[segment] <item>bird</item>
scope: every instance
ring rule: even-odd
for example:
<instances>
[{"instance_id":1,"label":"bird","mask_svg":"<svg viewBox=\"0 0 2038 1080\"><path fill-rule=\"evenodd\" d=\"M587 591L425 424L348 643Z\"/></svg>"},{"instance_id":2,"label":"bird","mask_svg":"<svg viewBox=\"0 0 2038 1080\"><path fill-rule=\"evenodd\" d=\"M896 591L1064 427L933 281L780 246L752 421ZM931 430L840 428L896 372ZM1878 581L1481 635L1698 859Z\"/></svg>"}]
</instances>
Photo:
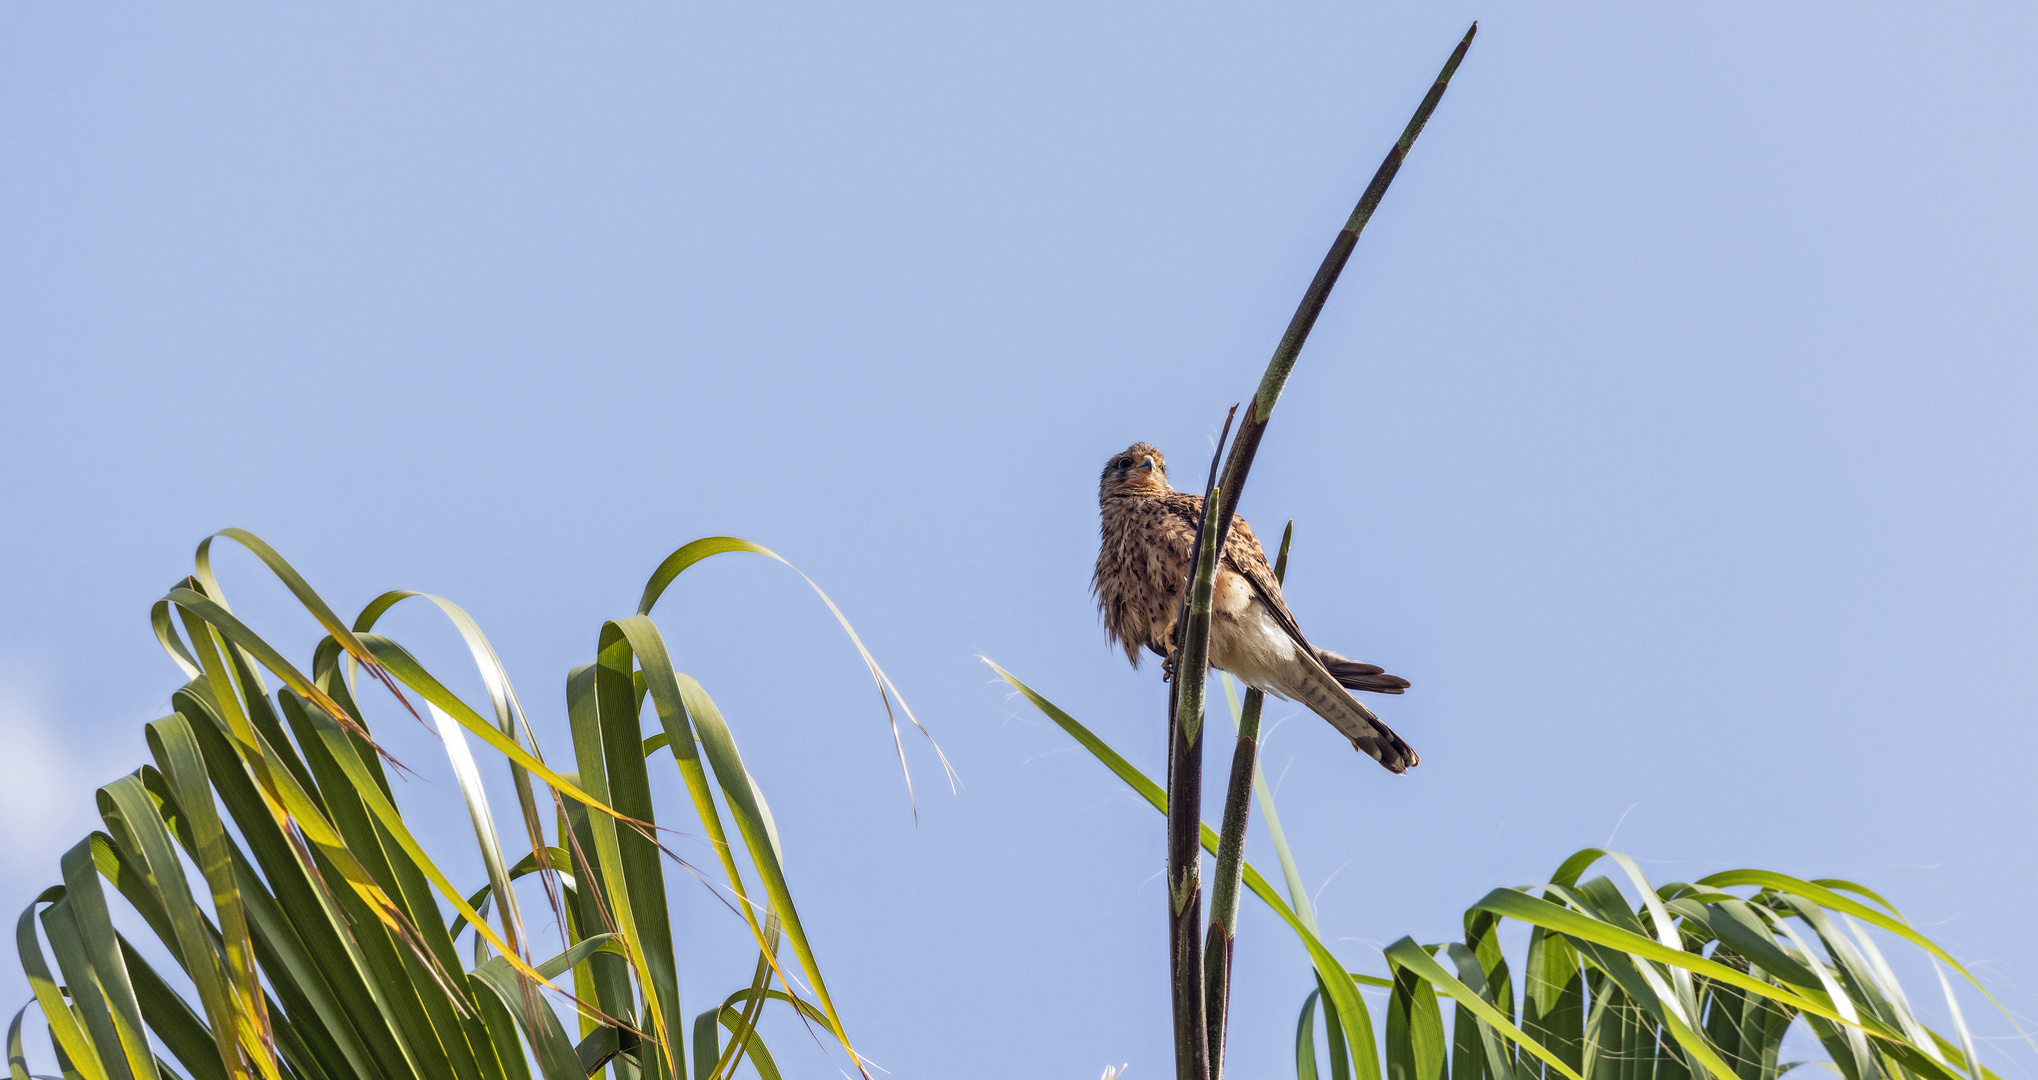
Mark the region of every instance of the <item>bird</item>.
<instances>
[{"instance_id":1,"label":"bird","mask_svg":"<svg viewBox=\"0 0 2038 1080\"><path fill-rule=\"evenodd\" d=\"M1410 681L1311 644L1302 632L1259 541L1243 517L1235 515L1214 581L1209 653L1211 666L1271 695L1300 702L1330 723L1360 751L1398 775L1420 762L1417 753L1346 689L1401 695ZM1175 491L1167 480L1165 456L1151 444L1140 441L1108 459L1100 479L1101 542L1092 588L1110 642L1123 648L1134 669L1139 668L1142 646L1167 660L1171 673L1177 615L1192 566L1197 529L1204 516L1204 497Z\"/></svg>"}]
</instances>

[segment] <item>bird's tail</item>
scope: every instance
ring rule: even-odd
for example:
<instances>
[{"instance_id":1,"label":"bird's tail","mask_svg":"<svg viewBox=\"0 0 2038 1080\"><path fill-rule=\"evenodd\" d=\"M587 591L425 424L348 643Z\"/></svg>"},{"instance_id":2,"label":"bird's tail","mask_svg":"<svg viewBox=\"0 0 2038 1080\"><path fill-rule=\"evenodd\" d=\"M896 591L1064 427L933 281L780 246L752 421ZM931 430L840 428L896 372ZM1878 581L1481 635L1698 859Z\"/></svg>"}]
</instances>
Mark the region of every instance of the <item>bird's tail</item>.
<instances>
[{"instance_id":1,"label":"bird's tail","mask_svg":"<svg viewBox=\"0 0 2038 1080\"><path fill-rule=\"evenodd\" d=\"M1387 694L1401 694L1411 685L1407 679L1386 673L1380 666L1351 660L1328 650L1316 649L1317 657L1334 680L1345 688Z\"/></svg>"},{"instance_id":2,"label":"bird's tail","mask_svg":"<svg viewBox=\"0 0 2038 1080\"><path fill-rule=\"evenodd\" d=\"M1349 739L1357 750L1370 756L1390 771L1399 774L1419 763L1419 755L1372 712L1345 691L1347 684L1316 657L1301 655L1303 672L1298 685L1288 687L1294 697L1326 720ZM1392 680L1397 686L1382 692L1398 693L1409 684L1397 677L1384 675L1378 668L1337 658L1342 663L1371 671L1359 673L1361 678Z\"/></svg>"}]
</instances>

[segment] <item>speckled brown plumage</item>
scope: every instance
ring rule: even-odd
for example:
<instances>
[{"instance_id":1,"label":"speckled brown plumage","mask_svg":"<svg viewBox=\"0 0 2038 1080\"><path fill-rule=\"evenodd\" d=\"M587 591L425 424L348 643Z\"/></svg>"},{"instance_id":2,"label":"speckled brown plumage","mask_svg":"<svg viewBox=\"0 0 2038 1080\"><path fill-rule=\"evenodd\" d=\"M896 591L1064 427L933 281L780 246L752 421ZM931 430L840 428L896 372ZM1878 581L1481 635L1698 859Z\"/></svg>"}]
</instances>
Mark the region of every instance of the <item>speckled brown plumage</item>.
<instances>
[{"instance_id":1,"label":"speckled brown plumage","mask_svg":"<svg viewBox=\"0 0 2038 1080\"><path fill-rule=\"evenodd\" d=\"M1410 684L1404 679L1311 645L1303 635L1257 538L1244 519L1235 515L1215 584L1212 621L1211 665L1276 696L1298 700L1329 721L1360 749L1397 774L1420 761L1412 749L1343 689L1399 694ZM1100 480L1101 545L1092 586L1109 637L1137 668L1142 646L1163 657L1171 655L1181 593L1190 573L1196 531L1204 509L1202 496L1174 491L1166 479L1165 458L1150 444L1138 443L1111 458Z\"/></svg>"}]
</instances>

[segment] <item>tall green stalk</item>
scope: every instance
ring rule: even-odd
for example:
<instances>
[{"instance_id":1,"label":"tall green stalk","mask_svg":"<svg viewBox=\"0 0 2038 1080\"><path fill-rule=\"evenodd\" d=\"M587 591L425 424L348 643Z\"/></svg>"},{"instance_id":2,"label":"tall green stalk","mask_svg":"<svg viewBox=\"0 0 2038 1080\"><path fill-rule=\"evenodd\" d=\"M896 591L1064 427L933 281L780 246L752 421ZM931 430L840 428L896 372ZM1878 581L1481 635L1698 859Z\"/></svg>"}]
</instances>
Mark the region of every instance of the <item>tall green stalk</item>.
<instances>
[{"instance_id":1,"label":"tall green stalk","mask_svg":"<svg viewBox=\"0 0 2038 1080\"><path fill-rule=\"evenodd\" d=\"M1223 489L1220 529L1227 534L1248 473L1271 415L1311 330L1363 231L1461 64L1478 29L1475 21L1454 50L1396 143L1391 147L1321 263L1267 367L1228 458L1220 484Z\"/></svg>"},{"instance_id":2,"label":"tall green stalk","mask_svg":"<svg viewBox=\"0 0 2038 1080\"><path fill-rule=\"evenodd\" d=\"M1258 775L1258 753L1264 691L1248 688L1239 718L1216 859L1210 921L1204 945L1206 1012L1209 1044L1214 1054L1224 1046L1228 1014L1230 971L1243 866L1244 839L1250 812L1250 795ZM1285 571L1293 533L1292 520L1284 530L1274 569L1277 582L1285 583ZM1300 904L1303 898L1291 880L1291 899Z\"/></svg>"},{"instance_id":3,"label":"tall green stalk","mask_svg":"<svg viewBox=\"0 0 2038 1080\"><path fill-rule=\"evenodd\" d=\"M1196 576L1184 596L1183 636L1177 636L1178 661L1171 722L1169 859L1171 956L1178 1070L1181 1080L1219 1080L1223 1071L1222 1015L1228 992L1240 860L1236 857L1216 888L1230 896L1232 908L1210 927L1209 964L1192 962L1206 947L1181 938L1179 921L1192 902L1200 901L1199 861L1191 841L1200 825L1202 681L1207 677L1208 630L1206 566L1214 569L1215 553L1222 552L1257 449L1304 344L1363 231L1464 58L1477 31L1476 21L1454 50L1331 245L1274 352L1230 449L1221 478L1214 478L1206 501L1206 519L1198 532ZM1219 848L1241 846L1249 814L1249 783L1234 783L1223 814ZM1205 607L1199 622L1195 617L1199 594ZM1192 719L1183 705L1192 699L1197 707Z\"/></svg>"},{"instance_id":4,"label":"tall green stalk","mask_svg":"<svg viewBox=\"0 0 2038 1080\"><path fill-rule=\"evenodd\" d=\"M1194 547L1198 554L1178 622L1169 714L1170 743L1167 830L1170 966L1178 1080L1206 1080L1211 1076L1203 958L1197 928L1201 920L1201 836L1202 740L1208 672L1208 644L1217 547L1205 542L1217 532L1213 515L1218 504L1217 455L1213 454L1204 500L1206 513L1198 528ZM1217 449L1221 452L1236 413L1236 406L1227 416Z\"/></svg>"}]
</instances>

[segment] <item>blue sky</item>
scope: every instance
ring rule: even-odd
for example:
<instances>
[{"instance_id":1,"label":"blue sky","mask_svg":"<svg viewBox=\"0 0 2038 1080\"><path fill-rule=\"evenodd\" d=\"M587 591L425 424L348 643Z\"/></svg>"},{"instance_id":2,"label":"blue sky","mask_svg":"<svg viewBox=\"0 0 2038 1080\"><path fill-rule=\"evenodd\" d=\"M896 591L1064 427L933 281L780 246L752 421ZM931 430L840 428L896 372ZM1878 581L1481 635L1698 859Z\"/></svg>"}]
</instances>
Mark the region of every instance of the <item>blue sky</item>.
<instances>
[{"instance_id":1,"label":"blue sky","mask_svg":"<svg viewBox=\"0 0 2038 1080\"><path fill-rule=\"evenodd\" d=\"M1483 21L1469 60L1360 246L1277 414L1241 509L1265 535L1297 522L1289 599L1314 639L1414 680L1379 710L1424 756L1400 779L1355 756L1317 719L1280 706L1265 758L1326 932L1361 971L1397 936L1441 940L1489 887L1539 881L1572 849L1609 841L1669 881L1747 864L1874 884L2027 1013L2037 1011L2030 659L2038 650L2034 175L2038 96L2026 55L2038 18L2027 5L971 5L824 6L7 6L0 13L0 494L0 750L10 761L0 906L11 913L56 876L55 856L95 824L89 788L137 767L178 675L150 637L146 612L209 531L239 525L270 539L343 610L396 586L451 596L489 631L555 754L564 755L563 681L666 553L696 535L736 533L778 549L837 598L968 784L950 796L922 746L917 826L859 661L798 577L762 559L726 555L683 579L658 612L679 666L716 694L774 806L808 924L860 1046L896 1076L1077 1077L1126 1061L1138 1079L1168 1070L1160 820L988 675L981 651L1160 772L1162 685L1107 648L1088 599L1098 468L1136 439L1201 462L1227 406L1247 395L1332 233L1467 21ZM1308 971L1286 932L1249 909L1240 941L1233 1058L1244 1075L1281 1075ZM677 882L684 993L717 998L749 973L721 905ZM480 881L448 772L426 766L400 795L460 872ZM316 639L247 558L224 559L230 596L297 656ZM419 609L384 624L443 671L462 671L458 639ZM429 736L385 714L382 729L405 760L437 761ZM2030 1050L1996 1049L1997 1067L2029 1077Z\"/></svg>"}]
</instances>

